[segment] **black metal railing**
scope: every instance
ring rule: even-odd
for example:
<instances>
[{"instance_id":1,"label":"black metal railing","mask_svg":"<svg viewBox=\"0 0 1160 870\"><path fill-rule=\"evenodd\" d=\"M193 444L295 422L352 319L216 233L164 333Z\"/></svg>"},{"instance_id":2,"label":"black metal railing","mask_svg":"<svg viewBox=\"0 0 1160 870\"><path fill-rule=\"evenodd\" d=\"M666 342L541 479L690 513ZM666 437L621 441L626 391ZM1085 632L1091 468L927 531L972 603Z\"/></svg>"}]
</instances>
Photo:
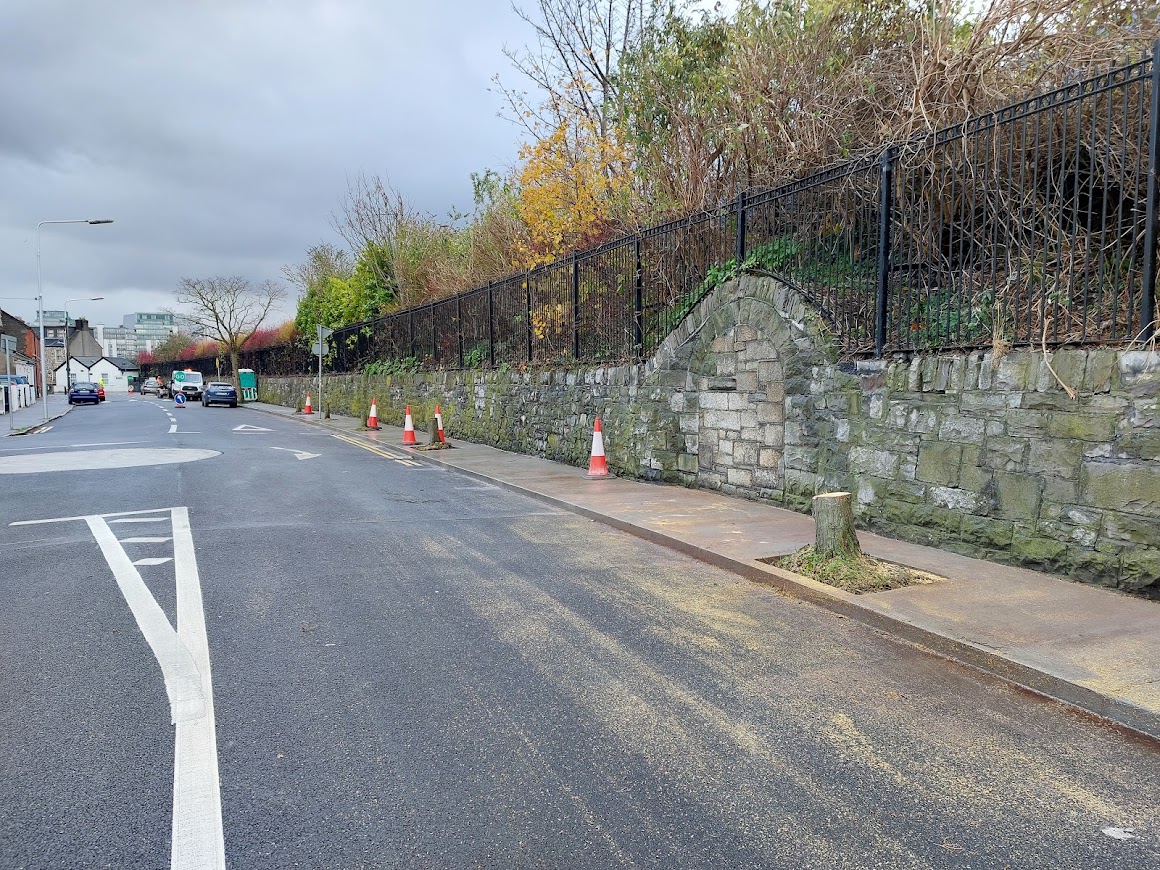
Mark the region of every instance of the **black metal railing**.
<instances>
[{"instance_id":1,"label":"black metal railing","mask_svg":"<svg viewBox=\"0 0 1160 870\"><path fill-rule=\"evenodd\" d=\"M817 307L847 356L977 347L1115 343L1149 339L1155 332L1160 152L1160 40L1148 58L817 173L772 190L744 191L728 204L666 223L452 297L335 330L328 371L359 371L372 361L413 359L424 367L485 367L527 363L542 365L628 361L649 356L714 282L739 264L771 273L798 289ZM242 354L243 365L268 375L314 372L305 348L296 345Z\"/></svg>"}]
</instances>

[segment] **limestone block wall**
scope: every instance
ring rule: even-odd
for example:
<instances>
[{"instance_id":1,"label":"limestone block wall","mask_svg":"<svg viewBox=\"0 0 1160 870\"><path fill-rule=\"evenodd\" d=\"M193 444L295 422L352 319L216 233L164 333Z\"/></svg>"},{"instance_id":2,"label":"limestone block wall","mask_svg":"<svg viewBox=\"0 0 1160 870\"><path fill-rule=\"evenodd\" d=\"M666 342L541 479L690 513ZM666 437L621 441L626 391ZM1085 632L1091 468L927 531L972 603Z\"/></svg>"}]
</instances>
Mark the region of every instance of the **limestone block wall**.
<instances>
[{"instance_id":1,"label":"limestone block wall","mask_svg":"<svg viewBox=\"0 0 1160 870\"><path fill-rule=\"evenodd\" d=\"M806 511L817 491L853 491L860 524L889 535L1160 598L1160 353L1089 348L1036 352L949 354L890 360L839 362L815 311L793 290L770 278L743 276L712 292L644 364L576 369L429 372L401 377L332 376L324 381L325 402L337 412L364 416L374 395L381 420L400 426L408 403L420 431L439 402L448 435L586 466L594 417L601 416L609 464L621 475L708 488ZM302 400L311 378L259 380L259 398L287 405ZM1060 380L1077 391L1070 399Z\"/></svg>"}]
</instances>

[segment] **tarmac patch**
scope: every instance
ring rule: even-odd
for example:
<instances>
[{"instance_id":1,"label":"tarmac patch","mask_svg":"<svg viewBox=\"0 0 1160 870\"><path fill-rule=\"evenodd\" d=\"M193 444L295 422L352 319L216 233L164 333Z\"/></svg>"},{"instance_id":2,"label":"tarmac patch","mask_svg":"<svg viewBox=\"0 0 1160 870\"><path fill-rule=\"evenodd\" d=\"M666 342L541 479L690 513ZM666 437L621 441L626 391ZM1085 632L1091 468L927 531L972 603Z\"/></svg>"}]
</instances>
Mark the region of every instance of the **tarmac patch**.
<instances>
[{"instance_id":1,"label":"tarmac patch","mask_svg":"<svg viewBox=\"0 0 1160 870\"><path fill-rule=\"evenodd\" d=\"M202 460L220 455L219 451L200 449L170 448L137 448L131 449L97 450L58 452L33 455L0 457L0 474L22 474L90 470L100 470L184 463Z\"/></svg>"}]
</instances>

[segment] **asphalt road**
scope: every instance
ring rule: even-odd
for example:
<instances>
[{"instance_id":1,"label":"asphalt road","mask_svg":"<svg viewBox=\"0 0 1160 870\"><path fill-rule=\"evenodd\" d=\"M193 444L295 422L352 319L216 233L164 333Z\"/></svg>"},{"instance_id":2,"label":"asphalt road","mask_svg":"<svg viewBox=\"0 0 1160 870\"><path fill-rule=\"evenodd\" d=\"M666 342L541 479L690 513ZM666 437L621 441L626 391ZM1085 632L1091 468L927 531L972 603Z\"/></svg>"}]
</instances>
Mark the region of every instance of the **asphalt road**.
<instances>
[{"instance_id":1,"label":"asphalt road","mask_svg":"<svg viewBox=\"0 0 1160 870\"><path fill-rule=\"evenodd\" d=\"M302 422L249 411L114 396L101 407L77 407L45 433L0 442L0 868L213 868L214 799L225 863L232 868L486 867L827 868L1139 868L1160 866L1160 750L1146 743L831 614L601 525L416 460L369 452ZM198 637L205 638L213 677L198 657ZM171 859L171 836L193 847Z\"/></svg>"}]
</instances>

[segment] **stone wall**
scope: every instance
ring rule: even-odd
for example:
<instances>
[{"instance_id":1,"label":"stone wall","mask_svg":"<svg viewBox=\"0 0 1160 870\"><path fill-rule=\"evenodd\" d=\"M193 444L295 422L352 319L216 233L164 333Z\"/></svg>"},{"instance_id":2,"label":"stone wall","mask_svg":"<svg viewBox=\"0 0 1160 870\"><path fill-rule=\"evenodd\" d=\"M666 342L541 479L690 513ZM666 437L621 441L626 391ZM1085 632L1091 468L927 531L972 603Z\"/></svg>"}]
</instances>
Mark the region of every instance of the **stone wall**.
<instances>
[{"instance_id":1,"label":"stone wall","mask_svg":"<svg viewBox=\"0 0 1160 870\"><path fill-rule=\"evenodd\" d=\"M839 364L818 318L795 292L771 279L743 275L712 292L645 364L581 369L429 372L399 377L336 376L325 379L325 401L337 412L364 417L373 394L382 421L401 426L407 403L420 431L439 401L448 435L586 466L593 418L601 416L609 464L620 475L698 486L805 510L816 492L846 490L855 494L858 522L884 534L1160 598L1160 353L1079 348L1051 353L1013 352L998 358L987 352ZM260 379L260 398L283 404L299 403L312 382L304 379ZM1071 399L1059 380L1077 390Z\"/></svg>"}]
</instances>

